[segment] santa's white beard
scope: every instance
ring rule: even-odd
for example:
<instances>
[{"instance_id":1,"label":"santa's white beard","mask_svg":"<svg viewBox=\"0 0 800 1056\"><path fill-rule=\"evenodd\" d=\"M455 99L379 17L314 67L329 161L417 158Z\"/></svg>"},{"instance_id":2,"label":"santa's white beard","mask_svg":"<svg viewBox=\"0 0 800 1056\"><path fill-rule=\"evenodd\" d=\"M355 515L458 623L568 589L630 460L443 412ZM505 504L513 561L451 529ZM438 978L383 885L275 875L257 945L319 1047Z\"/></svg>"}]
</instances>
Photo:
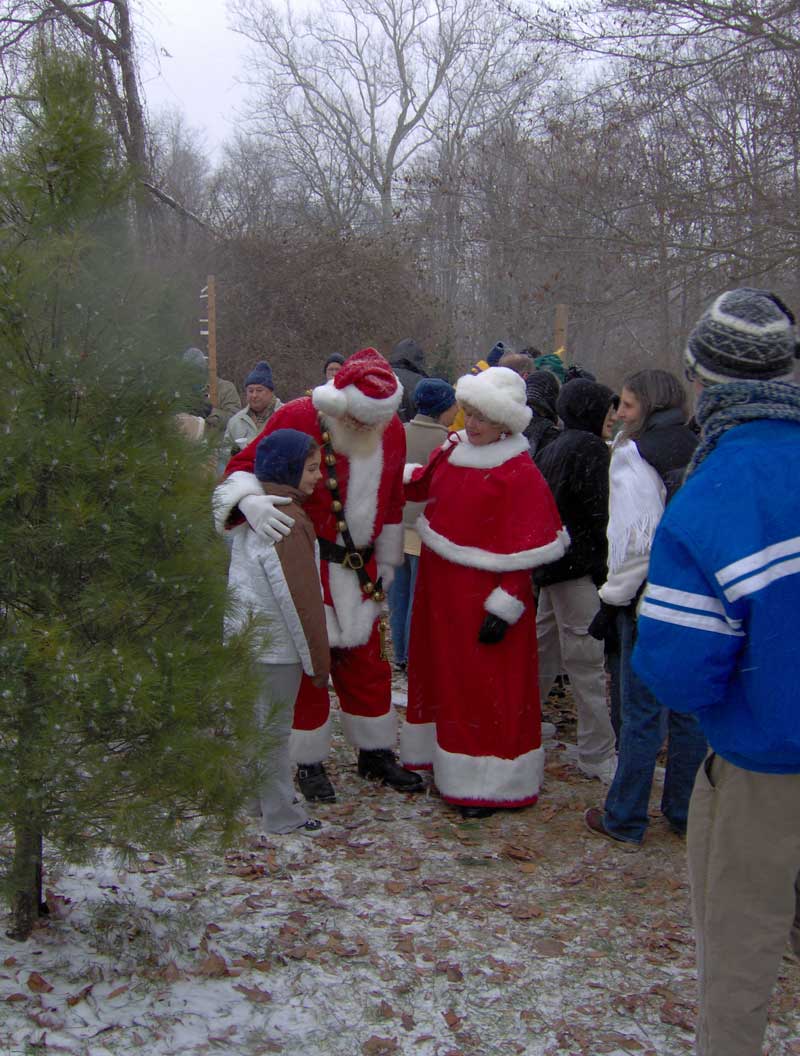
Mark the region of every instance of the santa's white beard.
<instances>
[{"instance_id":1,"label":"santa's white beard","mask_svg":"<svg viewBox=\"0 0 800 1056\"><path fill-rule=\"evenodd\" d=\"M389 422L383 422L364 428L353 428L340 419L330 418L322 416L325 428L330 433L333 447L335 451L348 457L367 457L375 452L381 441L382 435Z\"/></svg>"}]
</instances>

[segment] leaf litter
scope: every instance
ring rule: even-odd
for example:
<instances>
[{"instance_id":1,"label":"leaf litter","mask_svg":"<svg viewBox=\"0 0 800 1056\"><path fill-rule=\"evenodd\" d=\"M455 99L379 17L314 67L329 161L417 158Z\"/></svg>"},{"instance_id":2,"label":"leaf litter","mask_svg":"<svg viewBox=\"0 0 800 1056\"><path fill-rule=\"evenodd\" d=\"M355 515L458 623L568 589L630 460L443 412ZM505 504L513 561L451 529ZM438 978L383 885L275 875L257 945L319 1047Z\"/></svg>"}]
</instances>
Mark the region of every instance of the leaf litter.
<instances>
[{"instance_id":1,"label":"leaf litter","mask_svg":"<svg viewBox=\"0 0 800 1056\"><path fill-rule=\"evenodd\" d=\"M564 745L550 745L540 804L520 812L504 811L482 821L464 821L434 793L406 797L360 780L352 751L337 736L329 768L339 801L312 808L325 825L319 836L264 837L252 823L249 840L223 855L199 846L190 878L179 864L149 853L136 872L115 871L110 859L79 867L47 863L49 917L24 945L0 939L0 1051L14 1054L35 1051L97 1056L200 1054L367 1056L600 1056L681 1056L692 1052L696 978L684 847L654 809L645 845L636 855L593 837L582 825L583 809L602 803L604 787L577 772ZM767 1040L768 1056L800 1054L800 968L784 960L771 1009Z\"/></svg>"}]
</instances>

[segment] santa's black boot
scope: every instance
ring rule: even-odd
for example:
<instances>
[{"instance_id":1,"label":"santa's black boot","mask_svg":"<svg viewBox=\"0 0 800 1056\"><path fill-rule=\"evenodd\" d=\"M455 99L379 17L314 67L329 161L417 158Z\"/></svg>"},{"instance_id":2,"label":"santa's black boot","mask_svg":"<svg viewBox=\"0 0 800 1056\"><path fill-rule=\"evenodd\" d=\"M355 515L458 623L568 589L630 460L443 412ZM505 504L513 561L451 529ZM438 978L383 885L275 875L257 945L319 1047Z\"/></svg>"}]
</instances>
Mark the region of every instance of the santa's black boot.
<instances>
[{"instance_id":1,"label":"santa's black boot","mask_svg":"<svg viewBox=\"0 0 800 1056\"><path fill-rule=\"evenodd\" d=\"M382 783L400 792L418 792L424 790L424 783L419 774L405 768L398 763L394 754L390 749L378 749L370 750L360 749L358 760L358 772L361 777L378 780Z\"/></svg>"},{"instance_id":2,"label":"santa's black boot","mask_svg":"<svg viewBox=\"0 0 800 1056\"><path fill-rule=\"evenodd\" d=\"M323 764L320 762L312 764L300 764L297 768L297 783L304 797L308 801L334 802L336 798L335 791L328 777Z\"/></svg>"}]
</instances>

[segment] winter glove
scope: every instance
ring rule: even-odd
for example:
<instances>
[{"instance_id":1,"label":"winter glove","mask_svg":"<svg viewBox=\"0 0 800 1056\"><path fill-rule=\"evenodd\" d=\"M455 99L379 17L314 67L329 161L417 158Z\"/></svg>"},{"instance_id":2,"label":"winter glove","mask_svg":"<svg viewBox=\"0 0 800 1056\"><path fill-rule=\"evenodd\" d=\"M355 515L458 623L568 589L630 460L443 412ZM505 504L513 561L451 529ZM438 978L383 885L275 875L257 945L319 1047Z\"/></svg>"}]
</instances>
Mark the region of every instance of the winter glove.
<instances>
[{"instance_id":1,"label":"winter glove","mask_svg":"<svg viewBox=\"0 0 800 1056\"><path fill-rule=\"evenodd\" d=\"M198 412L200 417L207 419L211 414L213 410L213 405L207 400L202 401Z\"/></svg>"},{"instance_id":2,"label":"winter glove","mask_svg":"<svg viewBox=\"0 0 800 1056\"><path fill-rule=\"evenodd\" d=\"M241 499L238 504L240 510L252 529L273 543L278 542L289 533L294 523L294 518L278 508L283 505L289 504L292 500L288 497L260 495L248 495Z\"/></svg>"},{"instance_id":3,"label":"winter glove","mask_svg":"<svg viewBox=\"0 0 800 1056\"><path fill-rule=\"evenodd\" d=\"M478 636L478 642L485 644L495 644L500 642L503 638L507 630L509 625L506 621L491 613L487 613L480 628Z\"/></svg>"},{"instance_id":4,"label":"winter glove","mask_svg":"<svg viewBox=\"0 0 800 1056\"><path fill-rule=\"evenodd\" d=\"M394 579L396 570L395 566L387 563L378 562L377 566L378 578L381 582L381 589L387 594Z\"/></svg>"},{"instance_id":5,"label":"winter glove","mask_svg":"<svg viewBox=\"0 0 800 1056\"><path fill-rule=\"evenodd\" d=\"M611 644L616 640L616 616L619 608L602 601L601 606L589 625L587 631L590 636L599 641L605 641Z\"/></svg>"}]
</instances>

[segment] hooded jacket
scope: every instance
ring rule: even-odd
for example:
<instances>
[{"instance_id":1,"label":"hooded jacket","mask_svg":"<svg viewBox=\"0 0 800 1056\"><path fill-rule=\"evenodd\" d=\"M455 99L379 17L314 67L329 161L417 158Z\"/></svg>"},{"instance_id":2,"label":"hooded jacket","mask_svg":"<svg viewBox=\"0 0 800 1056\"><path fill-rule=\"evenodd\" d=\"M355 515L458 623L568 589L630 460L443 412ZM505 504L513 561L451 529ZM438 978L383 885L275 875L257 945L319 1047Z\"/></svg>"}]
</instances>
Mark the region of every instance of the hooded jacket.
<instances>
[{"instance_id":1,"label":"hooded jacket","mask_svg":"<svg viewBox=\"0 0 800 1056\"><path fill-rule=\"evenodd\" d=\"M602 427L613 398L613 392L603 385L583 379L576 379L563 386L557 401L557 411L564 423L564 430L535 457L536 464L550 487L571 541L570 549L560 560L536 570L534 580L537 585L544 586L590 575L597 586L605 581L606 573L608 501L609 491L609 450L602 438Z\"/></svg>"},{"instance_id":2,"label":"hooded jacket","mask_svg":"<svg viewBox=\"0 0 800 1056\"><path fill-rule=\"evenodd\" d=\"M394 347L388 361L403 387L403 395L398 414L403 423L411 421L417 412L416 404L413 398L414 391L419 381L429 377L424 368L424 352L421 346L412 338L406 338L397 343Z\"/></svg>"},{"instance_id":3,"label":"hooded jacket","mask_svg":"<svg viewBox=\"0 0 800 1056\"><path fill-rule=\"evenodd\" d=\"M293 502L281 508L296 520L288 535L273 545L243 523L234 529L228 585L233 604L229 608L225 622L226 635L242 629L251 614L266 620L266 632L258 648L257 659L264 663L283 664L300 663L308 676L326 677L330 670L330 656L319 571L319 549L313 526L302 506L305 497L290 484L264 484L265 494L291 498Z\"/></svg>"}]
</instances>

